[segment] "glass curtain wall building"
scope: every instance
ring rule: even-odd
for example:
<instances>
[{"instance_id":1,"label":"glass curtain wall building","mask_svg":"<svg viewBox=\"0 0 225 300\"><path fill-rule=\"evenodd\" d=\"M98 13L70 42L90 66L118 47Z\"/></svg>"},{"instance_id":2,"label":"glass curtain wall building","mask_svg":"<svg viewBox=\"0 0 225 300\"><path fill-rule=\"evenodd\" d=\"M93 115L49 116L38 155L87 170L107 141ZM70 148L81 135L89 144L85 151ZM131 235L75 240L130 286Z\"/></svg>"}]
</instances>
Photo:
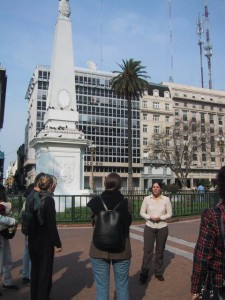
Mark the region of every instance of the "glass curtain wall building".
<instances>
[{"instance_id":1,"label":"glass curtain wall building","mask_svg":"<svg viewBox=\"0 0 225 300\"><path fill-rule=\"evenodd\" d=\"M94 158L90 156L94 154L87 149L85 154L84 179L84 184L85 188L89 187L91 172L93 171L94 183L95 190L102 190L104 186L104 179L106 175L112 172L118 172L121 176L123 181L122 188L127 189L128 165L128 159L127 104L127 100L118 98L113 93L110 86L110 80L112 77L112 73L86 69L75 68L75 81L77 109L79 113L79 121L77 126L95 146ZM29 148L29 142L44 126L43 121L47 106L46 103L50 74L50 67L37 66L28 88L26 97L29 102L27 132L26 137L26 160L31 162L26 164L28 176L32 174L35 167L34 159L35 152ZM140 161L140 108L138 99L132 102L133 162L133 187L140 188L140 175L142 165ZM93 162L93 169L92 168L92 160Z\"/></svg>"}]
</instances>

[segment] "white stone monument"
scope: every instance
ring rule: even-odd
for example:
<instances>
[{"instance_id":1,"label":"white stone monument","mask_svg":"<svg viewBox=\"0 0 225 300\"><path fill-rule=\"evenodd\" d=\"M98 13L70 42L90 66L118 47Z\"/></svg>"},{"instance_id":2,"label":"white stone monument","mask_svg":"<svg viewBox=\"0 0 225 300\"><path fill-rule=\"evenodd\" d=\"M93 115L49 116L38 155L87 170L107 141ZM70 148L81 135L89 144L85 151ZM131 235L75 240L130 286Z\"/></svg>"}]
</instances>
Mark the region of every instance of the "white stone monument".
<instances>
[{"instance_id":1,"label":"white stone monument","mask_svg":"<svg viewBox=\"0 0 225 300\"><path fill-rule=\"evenodd\" d=\"M30 146L35 149L36 165L36 173L45 172L56 176L58 184L55 191L55 195L80 195L85 193L83 185L84 185L84 153L88 143L83 133L77 129L76 124L78 121L78 114L76 105L75 82L73 50L72 28L70 17L70 5L68 0L61 0L59 3L59 14L56 25L51 68L50 80L47 101L47 111L44 117L44 122L45 128L41 130L39 134L31 141ZM66 206L71 204L67 203Z\"/></svg>"}]
</instances>

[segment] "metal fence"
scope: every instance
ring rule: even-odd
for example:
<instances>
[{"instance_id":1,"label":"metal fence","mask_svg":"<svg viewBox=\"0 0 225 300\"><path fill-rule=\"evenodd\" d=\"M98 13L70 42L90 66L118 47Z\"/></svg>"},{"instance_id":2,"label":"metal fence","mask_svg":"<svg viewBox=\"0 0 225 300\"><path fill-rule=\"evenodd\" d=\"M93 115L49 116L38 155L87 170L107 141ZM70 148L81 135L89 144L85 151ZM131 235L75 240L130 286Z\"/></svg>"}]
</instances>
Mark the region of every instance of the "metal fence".
<instances>
[{"instance_id":1,"label":"metal fence","mask_svg":"<svg viewBox=\"0 0 225 300\"><path fill-rule=\"evenodd\" d=\"M198 215L205 209L216 206L219 200L217 192L207 192L203 193L193 192L189 193L185 192L180 192L175 194L166 194L170 199L172 204L173 212L173 217L188 216ZM90 210L87 206L88 201L94 196L94 193L89 195L74 195L70 196L66 195L59 196L55 195L54 198L55 199L57 222L66 224L77 223L90 223L90 218L91 214ZM149 192L123 192L124 195L131 200L132 206L133 221L143 220L140 216L140 210L142 202L145 196L149 194ZM25 200L22 195L8 195L8 199L12 204L13 211L13 215L19 220L19 216L23 203Z\"/></svg>"}]
</instances>

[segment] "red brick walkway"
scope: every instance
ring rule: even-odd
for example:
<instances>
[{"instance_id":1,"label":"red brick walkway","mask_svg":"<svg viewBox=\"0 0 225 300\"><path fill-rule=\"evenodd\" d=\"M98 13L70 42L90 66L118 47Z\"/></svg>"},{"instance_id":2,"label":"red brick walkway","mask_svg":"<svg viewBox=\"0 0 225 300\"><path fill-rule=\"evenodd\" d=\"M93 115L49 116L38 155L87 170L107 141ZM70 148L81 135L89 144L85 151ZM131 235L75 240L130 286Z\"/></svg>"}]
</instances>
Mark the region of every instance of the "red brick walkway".
<instances>
[{"instance_id":1,"label":"red brick walkway","mask_svg":"<svg viewBox=\"0 0 225 300\"><path fill-rule=\"evenodd\" d=\"M131 242L133 255L130 272L130 300L190 300L190 279L192 267L192 259L194 243L196 242L199 228L199 220L194 220L190 221L177 222L169 224L169 239L167 243L167 249L165 253L165 273L164 271L165 282L159 282L153 275L146 285L139 284L139 274L142 258L143 248L142 235L143 225L134 226L131 230ZM95 300L95 288L88 255L89 245L92 234L92 228L88 227L73 227L71 228L60 228L59 230L63 246L63 252L55 257L53 284L51 296L52 300ZM19 291L0 290L4 295L3 300L29 300L29 287L22 284L20 275L24 242L24 237L19 230L11 243L14 264L13 271L14 282L20 287ZM114 300L114 288L113 277L112 275L110 295L110 300Z\"/></svg>"}]
</instances>

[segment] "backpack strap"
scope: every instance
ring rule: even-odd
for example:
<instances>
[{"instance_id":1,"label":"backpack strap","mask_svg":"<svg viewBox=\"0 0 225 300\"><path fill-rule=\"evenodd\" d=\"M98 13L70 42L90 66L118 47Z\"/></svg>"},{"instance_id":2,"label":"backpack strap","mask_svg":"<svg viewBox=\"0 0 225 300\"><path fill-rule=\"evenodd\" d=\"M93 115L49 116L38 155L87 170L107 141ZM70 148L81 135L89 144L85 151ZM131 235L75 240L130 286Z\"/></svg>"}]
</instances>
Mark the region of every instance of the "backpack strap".
<instances>
[{"instance_id":1,"label":"backpack strap","mask_svg":"<svg viewBox=\"0 0 225 300\"><path fill-rule=\"evenodd\" d=\"M103 205L106 211L108 211L108 209L106 205L101 196L100 194L99 197L100 198ZM122 201L121 201L114 207L113 211L115 211L122 203Z\"/></svg>"}]
</instances>

